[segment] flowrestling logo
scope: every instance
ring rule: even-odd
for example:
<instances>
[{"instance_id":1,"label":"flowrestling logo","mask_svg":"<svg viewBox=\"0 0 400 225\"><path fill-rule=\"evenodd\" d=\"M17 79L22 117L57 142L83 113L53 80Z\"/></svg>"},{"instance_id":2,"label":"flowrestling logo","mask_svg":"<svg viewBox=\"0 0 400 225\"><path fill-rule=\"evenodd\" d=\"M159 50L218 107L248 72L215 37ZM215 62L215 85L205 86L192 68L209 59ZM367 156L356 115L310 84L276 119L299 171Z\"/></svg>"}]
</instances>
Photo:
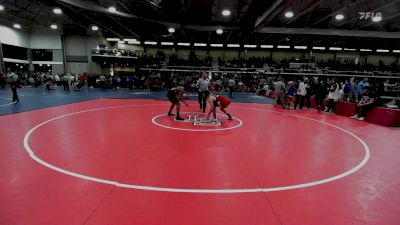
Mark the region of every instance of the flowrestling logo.
<instances>
[{"instance_id":1,"label":"flowrestling logo","mask_svg":"<svg viewBox=\"0 0 400 225\"><path fill-rule=\"evenodd\" d=\"M359 19L362 20L366 20L371 19L375 21L375 20L378 21L382 19L382 13L380 12L374 12L370 11L368 12L359 12Z\"/></svg>"}]
</instances>

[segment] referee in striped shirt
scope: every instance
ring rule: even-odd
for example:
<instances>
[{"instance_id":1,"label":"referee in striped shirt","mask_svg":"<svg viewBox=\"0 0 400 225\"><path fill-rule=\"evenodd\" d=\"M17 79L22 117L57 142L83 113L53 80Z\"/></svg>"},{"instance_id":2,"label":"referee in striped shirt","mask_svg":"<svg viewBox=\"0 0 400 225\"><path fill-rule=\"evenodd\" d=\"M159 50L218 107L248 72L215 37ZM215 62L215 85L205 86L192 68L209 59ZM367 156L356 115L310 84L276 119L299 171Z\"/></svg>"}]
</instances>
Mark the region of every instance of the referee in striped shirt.
<instances>
[{"instance_id":1,"label":"referee in striped shirt","mask_svg":"<svg viewBox=\"0 0 400 225\"><path fill-rule=\"evenodd\" d=\"M206 72L205 72L201 75L203 76L199 79L198 80L196 86L198 90L198 101L200 106L200 110L202 110L204 114L206 109L207 103L207 99L210 93L209 91L210 81Z\"/></svg>"}]
</instances>

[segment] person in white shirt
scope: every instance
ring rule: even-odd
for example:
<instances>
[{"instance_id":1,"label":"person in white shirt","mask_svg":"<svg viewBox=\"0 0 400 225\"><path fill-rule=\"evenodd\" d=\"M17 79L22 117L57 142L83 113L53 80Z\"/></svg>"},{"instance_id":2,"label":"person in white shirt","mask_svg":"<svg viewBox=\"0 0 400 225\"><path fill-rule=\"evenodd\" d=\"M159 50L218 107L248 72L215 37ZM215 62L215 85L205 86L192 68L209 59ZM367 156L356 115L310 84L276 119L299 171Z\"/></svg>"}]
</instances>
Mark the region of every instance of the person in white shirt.
<instances>
[{"instance_id":1,"label":"person in white shirt","mask_svg":"<svg viewBox=\"0 0 400 225\"><path fill-rule=\"evenodd\" d=\"M325 113L330 114L331 114L334 112L335 106L335 102L339 100L340 96L339 89L340 91L340 87L338 83L337 84L337 79L333 78L335 79L332 79L332 83L330 89L329 87L328 100L328 105L326 111L325 109Z\"/></svg>"},{"instance_id":2,"label":"person in white shirt","mask_svg":"<svg viewBox=\"0 0 400 225\"><path fill-rule=\"evenodd\" d=\"M285 109L284 102L284 97L283 97L285 93L286 89L285 83L281 80L283 80L283 78L279 78L278 81L273 83L274 87L275 101L275 108L278 104L278 100L281 104L283 109Z\"/></svg>"},{"instance_id":3,"label":"person in white shirt","mask_svg":"<svg viewBox=\"0 0 400 225\"><path fill-rule=\"evenodd\" d=\"M30 85L34 85L35 83L35 81L33 77L29 77L28 80L28 81Z\"/></svg>"},{"instance_id":4,"label":"person in white shirt","mask_svg":"<svg viewBox=\"0 0 400 225\"><path fill-rule=\"evenodd\" d=\"M9 67L7 70L7 80L9 83L11 87L13 95L13 102L19 102L19 98L17 92L18 83L17 85L18 80L18 77Z\"/></svg>"},{"instance_id":5,"label":"person in white shirt","mask_svg":"<svg viewBox=\"0 0 400 225\"><path fill-rule=\"evenodd\" d=\"M198 80L196 86L198 90L198 101L200 106L200 110L202 110L204 114L206 109L207 103L207 99L210 93L209 91L210 81L208 78L208 76L207 72L205 72L201 75L203 76L199 79Z\"/></svg>"},{"instance_id":6,"label":"person in white shirt","mask_svg":"<svg viewBox=\"0 0 400 225\"><path fill-rule=\"evenodd\" d=\"M399 84L398 82L394 84L390 84L390 83L389 79L386 79L383 84L384 84L384 92L386 92L390 89L388 88L394 88Z\"/></svg>"},{"instance_id":7,"label":"person in white shirt","mask_svg":"<svg viewBox=\"0 0 400 225\"><path fill-rule=\"evenodd\" d=\"M102 91L104 90L105 92L106 88L106 77L103 75L102 74L99 78L100 82L100 87Z\"/></svg>"},{"instance_id":8,"label":"person in white shirt","mask_svg":"<svg viewBox=\"0 0 400 225\"><path fill-rule=\"evenodd\" d=\"M299 83L296 95L296 101L295 99L294 110L295 108L296 110L298 103L300 107L298 108L302 109L304 106L305 97L307 93L308 83L308 78L304 78L304 81L302 81Z\"/></svg>"},{"instance_id":9,"label":"person in white shirt","mask_svg":"<svg viewBox=\"0 0 400 225\"><path fill-rule=\"evenodd\" d=\"M70 76L69 74L65 74L63 77L63 85L64 91L70 91Z\"/></svg>"},{"instance_id":10,"label":"person in white shirt","mask_svg":"<svg viewBox=\"0 0 400 225\"><path fill-rule=\"evenodd\" d=\"M235 80L231 77L228 81L229 95L230 98L233 98L233 90L235 89L236 85L236 84Z\"/></svg>"},{"instance_id":11,"label":"person in white shirt","mask_svg":"<svg viewBox=\"0 0 400 225\"><path fill-rule=\"evenodd\" d=\"M57 75L54 75L54 80L57 84L58 86L60 83L60 79L59 75L55 74Z\"/></svg>"}]
</instances>

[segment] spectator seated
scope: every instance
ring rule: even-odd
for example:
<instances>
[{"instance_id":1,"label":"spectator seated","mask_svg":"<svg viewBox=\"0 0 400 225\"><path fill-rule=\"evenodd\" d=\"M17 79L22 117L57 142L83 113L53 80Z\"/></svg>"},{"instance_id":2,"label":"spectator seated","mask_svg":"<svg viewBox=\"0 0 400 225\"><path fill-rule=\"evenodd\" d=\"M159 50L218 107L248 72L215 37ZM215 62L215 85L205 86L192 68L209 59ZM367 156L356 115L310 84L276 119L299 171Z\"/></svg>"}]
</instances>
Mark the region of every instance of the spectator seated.
<instances>
[{"instance_id":1,"label":"spectator seated","mask_svg":"<svg viewBox=\"0 0 400 225\"><path fill-rule=\"evenodd\" d=\"M400 109L393 109L382 107L375 107L369 111L366 116L366 121L376 124L389 127L396 127L400 126ZM353 115L354 115L355 103L341 102L337 102L335 106L335 114L344 116L349 117ZM311 107L316 109L317 107L313 98L311 101ZM325 106L326 105L326 101L325 100L324 105Z\"/></svg>"}]
</instances>

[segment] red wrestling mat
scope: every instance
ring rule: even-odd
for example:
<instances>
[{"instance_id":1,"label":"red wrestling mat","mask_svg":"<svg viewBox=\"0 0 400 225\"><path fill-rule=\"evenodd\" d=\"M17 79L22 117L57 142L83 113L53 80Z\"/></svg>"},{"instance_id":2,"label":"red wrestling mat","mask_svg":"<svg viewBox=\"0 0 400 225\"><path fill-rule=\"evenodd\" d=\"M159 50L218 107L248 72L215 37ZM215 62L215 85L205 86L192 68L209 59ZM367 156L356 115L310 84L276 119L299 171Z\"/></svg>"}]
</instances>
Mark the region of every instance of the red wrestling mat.
<instances>
[{"instance_id":1,"label":"red wrestling mat","mask_svg":"<svg viewBox=\"0 0 400 225\"><path fill-rule=\"evenodd\" d=\"M183 123L165 115L169 107L168 102L145 100L96 100L0 117L1 129L0 135L2 156L0 190L0 224L230 224L398 224L400 220L398 204L400 200L400 180L397 172L400 168L398 151L400 134L395 130L334 115L322 115L312 111L291 111L276 109L269 105L247 104L232 104L228 108L235 120L229 121L220 111L218 122L205 121L206 115L199 113L197 103L191 102L189 107L182 106Z\"/></svg>"}]
</instances>

